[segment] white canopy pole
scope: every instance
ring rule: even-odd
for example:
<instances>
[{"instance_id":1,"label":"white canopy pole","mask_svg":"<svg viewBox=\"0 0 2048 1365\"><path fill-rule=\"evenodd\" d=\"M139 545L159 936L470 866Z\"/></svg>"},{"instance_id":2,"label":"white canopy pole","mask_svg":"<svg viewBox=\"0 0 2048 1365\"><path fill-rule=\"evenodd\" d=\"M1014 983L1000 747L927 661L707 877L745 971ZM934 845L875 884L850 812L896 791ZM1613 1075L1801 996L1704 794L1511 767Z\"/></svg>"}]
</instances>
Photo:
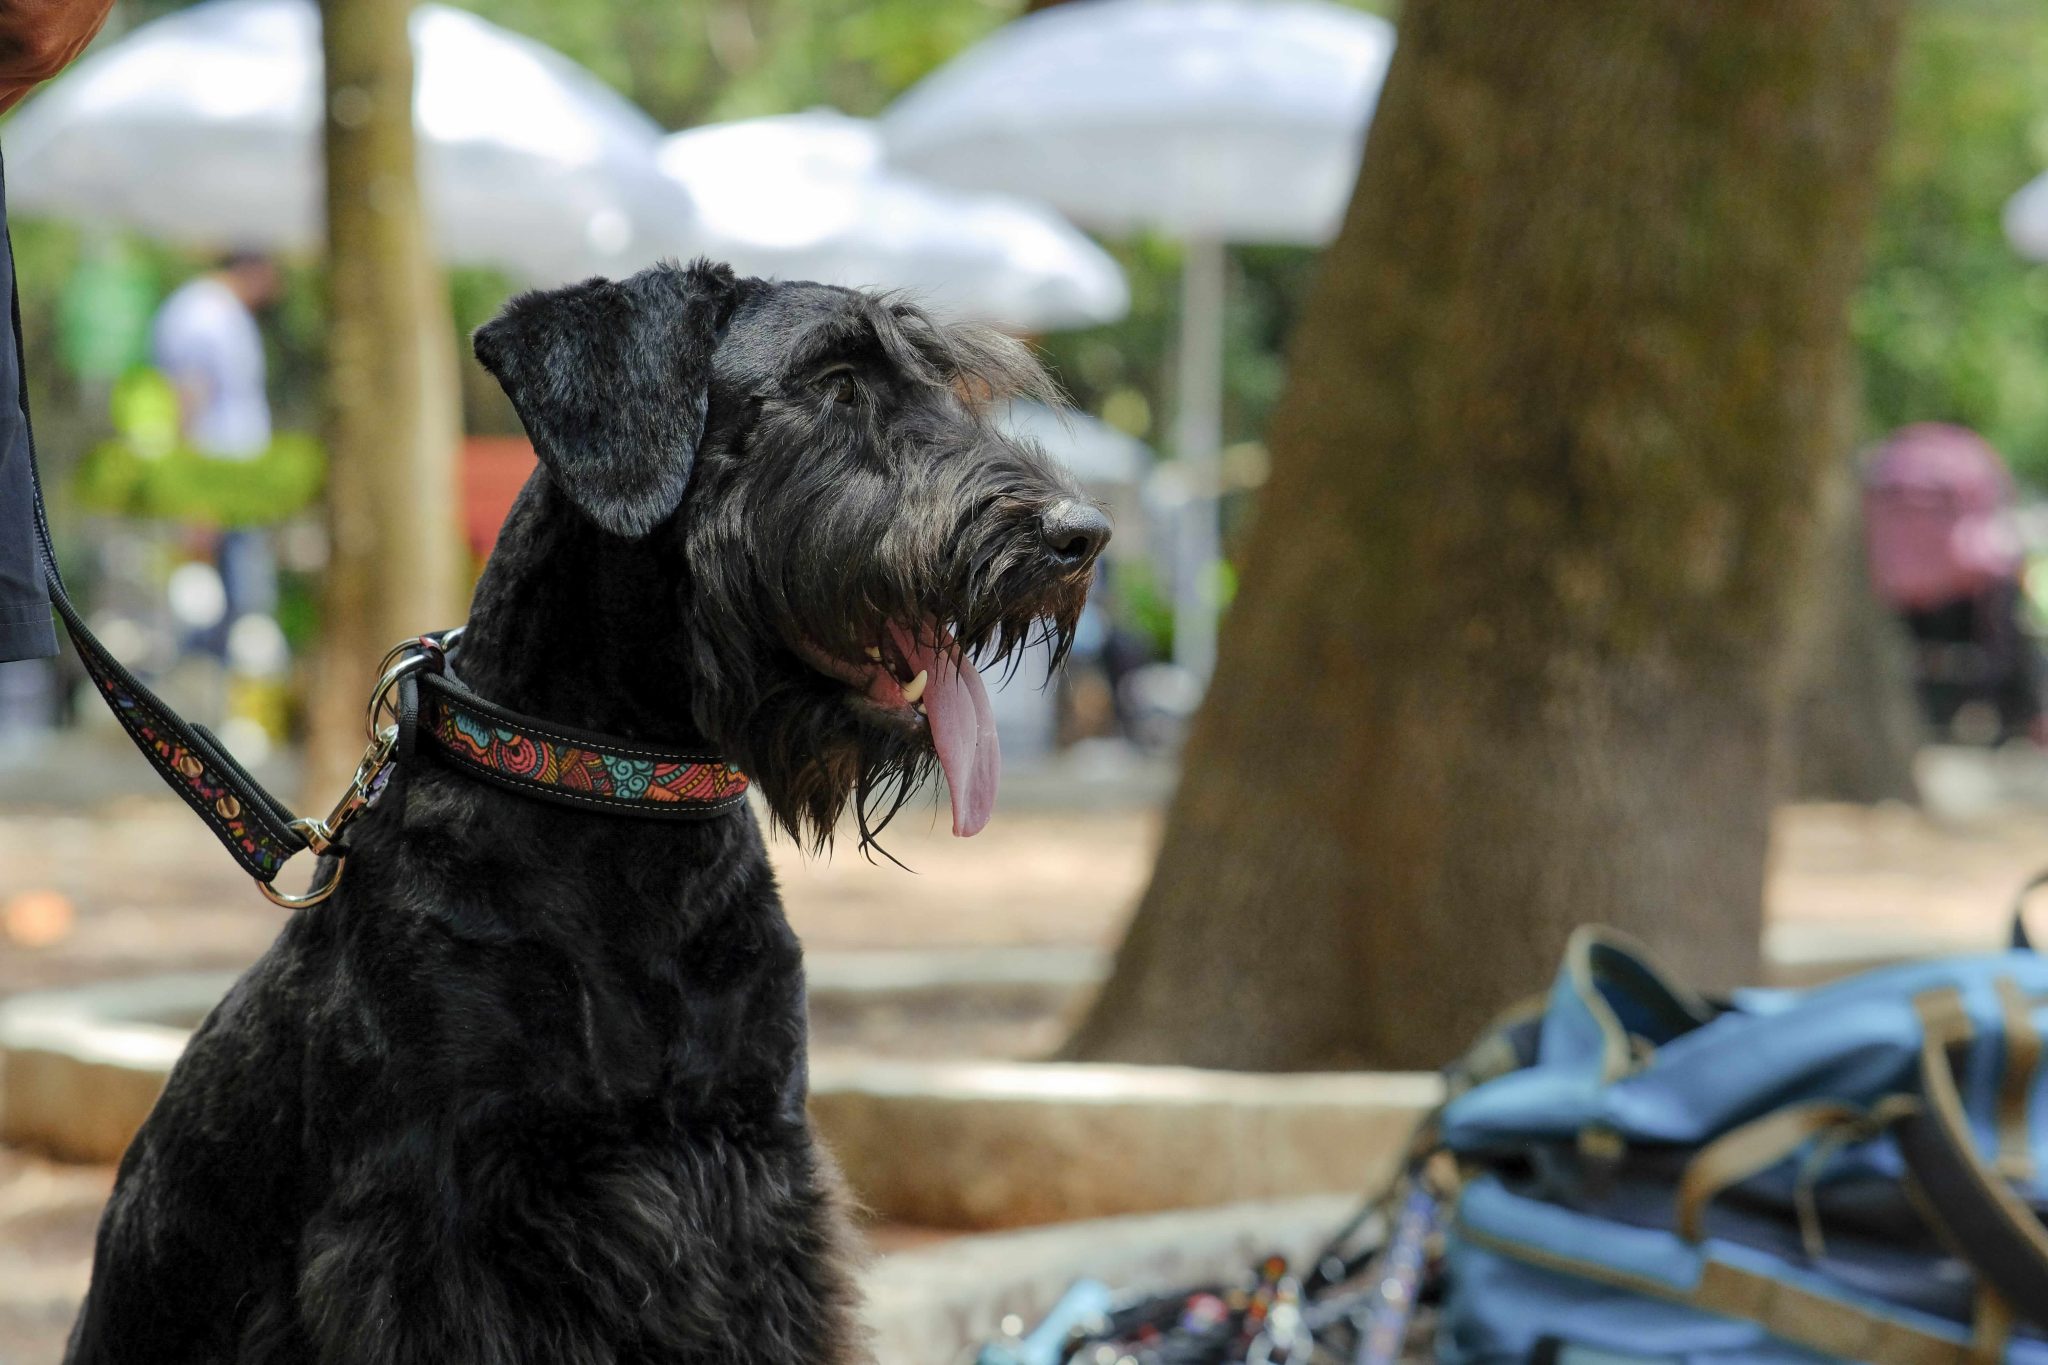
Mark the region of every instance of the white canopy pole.
<instances>
[{"instance_id":1,"label":"white canopy pole","mask_svg":"<svg viewBox=\"0 0 2048 1365\"><path fill-rule=\"evenodd\" d=\"M1211 676L1216 659L1219 564L1221 553L1220 500L1227 256L1221 238L1196 236L1185 243L1178 359L1176 455L1183 465L1187 497L1178 520L1174 592L1174 660L1205 684Z\"/></svg>"}]
</instances>

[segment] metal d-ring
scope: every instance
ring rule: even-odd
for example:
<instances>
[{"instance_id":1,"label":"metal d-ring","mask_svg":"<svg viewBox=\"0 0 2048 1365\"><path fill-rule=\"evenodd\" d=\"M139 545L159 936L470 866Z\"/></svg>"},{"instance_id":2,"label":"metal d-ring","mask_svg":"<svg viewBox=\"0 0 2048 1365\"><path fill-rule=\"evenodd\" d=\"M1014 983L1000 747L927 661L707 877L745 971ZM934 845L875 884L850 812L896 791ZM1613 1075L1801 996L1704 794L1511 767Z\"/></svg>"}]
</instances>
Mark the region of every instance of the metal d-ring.
<instances>
[{"instance_id":1,"label":"metal d-ring","mask_svg":"<svg viewBox=\"0 0 2048 1365\"><path fill-rule=\"evenodd\" d=\"M445 654L461 637L467 627L459 626L442 633L409 638L388 650L377 665L378 680L372 690L366 713L366 733L374 744L390 722L396 720L396 705L392 697L399 683L410 674L431 666L438 673Z\"/></svg>"},{"instance_id":2,"label":"metal d-ring","mask_svg":"<svg viewBox=\"0 0 2048 1365\"><path fill-rule=\"evenodd\" d=\"M283 908L296 909L317 905L330 897L337 888L346 859L345 855L333 850L324 823L304 818L295 818L289 827L307 837L308 847L324 856L331 852L334 860L325 882L297 895L281 892L271 882L259 881L258 888L269 901Z\"/></svg>"},{"instance_id":3,"label":"metal d-ring","mask_svg":"<svg viewBox=\"0 0 2048 1365\"><path fill-rule=\"evenodd\" d=\"M278 891L270 882L258 881L262 894L276 905L293 909L316 905L331 896L339 884L346 856L339 851L339 841L346 825L375 802L396 750L399 734L397 725L384 723L388 717L395 722L397 710L390 698L405 677L431 664L437 667L440 656L461 636L462 626L437 636L413 637L390 649L378 663L379 679L371 694L366 716L369 744L344 794L324 820L294 818L288 826L304 837L307 847L317 855L333 855L334 862L325 882L297 896Z\"/></svg>"},{"instance_id":4,"label":"metal d-ring","mask_svg":"<svg viewBox=\"0 0 2048 1365\"><path fill-rule=\"evenodd\" d=\"M395 647L385 655L379 666L379 677L371 692L366 714L366 732L373 744L378 740L388 721L396 719L396 706L392 699L394 691L404 678L426 666L431 656L417 639Z\"/></svg>"}]
</instances>

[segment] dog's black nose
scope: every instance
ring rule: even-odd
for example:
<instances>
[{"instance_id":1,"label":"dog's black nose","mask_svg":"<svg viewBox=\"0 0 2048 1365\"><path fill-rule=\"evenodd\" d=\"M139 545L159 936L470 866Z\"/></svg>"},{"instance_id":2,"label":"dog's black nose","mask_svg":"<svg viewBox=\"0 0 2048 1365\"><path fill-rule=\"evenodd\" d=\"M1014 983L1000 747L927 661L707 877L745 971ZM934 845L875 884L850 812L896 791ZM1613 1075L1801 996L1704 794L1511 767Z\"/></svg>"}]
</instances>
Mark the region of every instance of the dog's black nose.
<instances>
[{"instance_id":1,"label":"dog's black nose","mask_svg":"<svg viewBox=\"0 0 2048 1365\"><path fill-rule=\"evenodd\" d=\"M1112 528L1107 516L1092 504L1074 499L1064 499L1050 506L1041 516L1041 531L1044 543L1053 559L1063 570L1080 570L1091 564L1110 539Z\"/></svg>"}]
</instances>

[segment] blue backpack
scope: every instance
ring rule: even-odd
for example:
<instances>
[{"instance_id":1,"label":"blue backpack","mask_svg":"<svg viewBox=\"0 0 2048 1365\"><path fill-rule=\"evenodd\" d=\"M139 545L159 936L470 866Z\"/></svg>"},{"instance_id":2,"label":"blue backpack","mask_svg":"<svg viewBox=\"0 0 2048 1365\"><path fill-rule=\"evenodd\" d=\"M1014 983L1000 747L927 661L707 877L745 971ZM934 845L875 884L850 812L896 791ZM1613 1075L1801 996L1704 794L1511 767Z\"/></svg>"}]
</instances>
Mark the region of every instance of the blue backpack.
<instances>
[{"instance_id":1,"label":"blue backpack","mask_svg":"<svg viewBox=\"0 0 2048 1365\"><path fill-rule=\"evenodd\" d=\"M1457 1069L1433 1139L1456 1158L1460 1176L1445 1242L1446 1286L1437 1357L1448 1365L1867 1361L1903 1365L2048 1365L2048 1086L2043 1086L2043 1029L2048 1026L2048 963L2016 932L2013 952L1895 966L1808 991L1750 991L1718 1006L1674 984L1625 938L1589 928L1576 934L1549 997L1492 1033Z\"/></svg>"}]
</instances>

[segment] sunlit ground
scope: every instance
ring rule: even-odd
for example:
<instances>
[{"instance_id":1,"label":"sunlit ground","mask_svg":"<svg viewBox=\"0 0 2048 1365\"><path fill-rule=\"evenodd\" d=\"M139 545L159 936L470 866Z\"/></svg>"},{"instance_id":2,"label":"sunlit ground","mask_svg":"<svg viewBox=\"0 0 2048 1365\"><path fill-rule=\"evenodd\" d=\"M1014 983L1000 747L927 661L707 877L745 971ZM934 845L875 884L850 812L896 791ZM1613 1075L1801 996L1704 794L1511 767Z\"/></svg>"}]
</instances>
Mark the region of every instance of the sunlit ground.
<instances>
[{"instance_id":1,"label":"sunlit ground","mask_svg":"<svg viewBox=\"0 0 2048 1365\"><path fill-rule=\"evenodd\" d=\"M1155 810L1144 806L1089 811L1007 810L977 840L957 841L926 811L905 818L887 844L914 872L864 860L846 843L827 861L810 861L784 843L774 851L790 912L813 954L868 949L999 949L1005 947L1109 949L1142 886L1159 825ZM0 920L43 942L0 939L0 994L95 979L185 968L234 968L246 963L268 943L280 920L172 799L130 796L85 812L0 806ZM1985 760L1966 757L1934 766L1942 813L1807 805L1783 810L1768 897L1773 957L1794 962L1997 945L2013 889L2048 861L2048 812L2027 780L2016 784ZM93 1223L112 1176L105 1168L61 1166L0 1148L0 1364L55 1360L73 1305L87 1278ZM959 1042L918 1037L919 1020L900 1017L878 1045L926 1052ZM1043 1043L1057 1036L1056 1019L1027 1031L980 1035ZM884 1248L914 1244L926 1233L891 1229ZM28 898L32 913L6 916Z\"/></svg>"},{"instance_id":2,"label":"sunlit ground","mask_svg":"<svg viewBox=\"0 0 2048 1365\"><path fill-rule=\"evenodd\" d=\"M779 840L772 850L790 914L811 952L888 948L1111 947L1143 883L1160 823L1148 808L1063 813L1005 812L976 840L957 840L928 815L906 815L885 839L910 872L879 858L869 863L846 841L827 859L811 859ZM39 946L0 938L0 994L133 973L245 965L271 940L280 918L184 810L171 798L121 798L90 813L0 806L0 907L26 894L56 892L69 909L68 925ZM2048 863L2048 810L2006 804L1937 818L1904 808L1792 807L1782 811L1768 896L1773 952L1799 959L1900 946L1966 946L1999 940L2005 907L2019 882Z\"/></svg>"}]
</instances>

